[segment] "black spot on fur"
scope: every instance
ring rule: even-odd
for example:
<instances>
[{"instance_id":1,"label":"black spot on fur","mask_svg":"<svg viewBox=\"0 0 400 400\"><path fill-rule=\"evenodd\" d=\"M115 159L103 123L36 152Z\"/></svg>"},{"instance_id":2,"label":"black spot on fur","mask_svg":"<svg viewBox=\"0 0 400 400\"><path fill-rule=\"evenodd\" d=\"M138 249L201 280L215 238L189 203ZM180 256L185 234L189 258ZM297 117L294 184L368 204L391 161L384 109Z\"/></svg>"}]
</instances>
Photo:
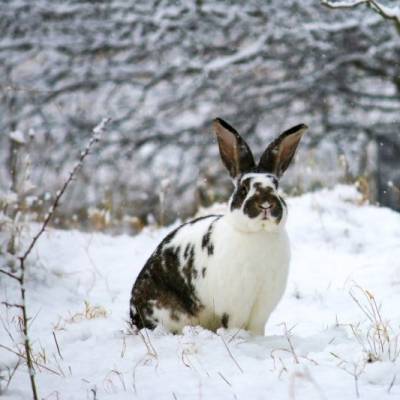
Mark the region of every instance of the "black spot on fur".
<instances>
[{"instance_id":1,"label":"black spot on fur","mask_svg":"<svg viewBox=\"0 0 400 400\"><path fill-rule=\"evenodd\" d=\"M278 179L275 176L271 175L270 177L272 181L275 188L276 189L278 189L279 183Z\"/></svg>"},{"instance_id":2,"label":"black spot on fur","mask_svg":"<svg viewBox=\"0 0 400 400\"><path fill-rule=\"evenodd\" d=\"M232 210L236 209L240 209L243 203L246 198L250 185L251 178L247 178L242 181L240 179L239 182L232 196L231 207Z\"/></svg>"},{"instance_id":3,"label":"black spot on fur","mask_svg":"<svg viewBox=\"0 0 400 400\"><path fill-rule=\"evenodd\" d=\"M190 243L188 243L185 248L184 254L184 258L187 259L189 257L189 253L191 248L192 247Z\"/></svg>"},{"instance_id":4,"label":"black spot on fur","mask_svg":"<svg viewBox=\"0 0 400 400\"><path fill-rule=\"evenodd\" d=\"M179 256L182 250L180 246L171 246L171 242L178 230L182 228L181 226L167 236L160 244L148 260L139 275L132 289L130 315L132 324L139 329L145 328L154 329L158 321L153 316L153 308L164 308L170 311L170 317L175 320L179 320L179 314L187 314L194 317L203 307L198 298L195 290L194 281L198 276L198 271L194 268L195 252L195 245L187 244L184 249L184 262L182 265ZM207 218L214 218L215 220L221 217L213 215L199 218L186 224L193 224L200 220Z\"/></svg>"},{"instance_id":5,"label":"black spot on fur","mask_svg":"<svg viewBox=\"0 0 400 400\"><path fill-rule=\"evenodd\" d=\"M216 218L209 226L205 235L203 236L202 241L202 249L207 249L207 252L209 256L213 255L214 251L214 246L211 240L211 236L215 222L220 218Z\"/></svg>"},{"instance_id":6,"label":"black spot on fur","mask_svg":"<svg viewBox=\"0 0 400 400\"><path fill-rule=\"evenodd\" d=\"M228 327L229 319L229 315L227 313L223 313L222 317L221 318L221 323L222 327L226 328Z\"/></svg>"},{"instance_id":7,"label":"black spot on fur","mask_svg":"<svg viewBox=\"0 0 400 400\"><path fill-rule=\"evenodd\" d=\"M148 274L140 273L136 281L132 290L131 303L136 308L136 314L131 313L132 323L140 329L144 327L152 329L156 326L156 322L153 317L153 307L170 309L170 317L175 320L179 320L178 313L184 313L195 316L202 307L196 295L193 282L197 273L194 268L194 249L192 248L191 255L183 267L180 265L178 248L168 246L164 247L162 243L148 260L143 269Z\"/></svg>"},{"instance_id":8,"label":"black spot on fur","mask_svg":"<svg viewBox=\"0 0 400 400\"><path fill-rule=\"evenodd\" d=\"M206 269L207 271L206 267L203 267L201 273L202 273L202 277L204 278L206 274Z\"/></svg>"},{"instance_id":9,"label":"black spot on fur","mask_svg":"<svg viewBox=\"0 0 400 400\"><path fill-rule=\"evenodd\" d=\"M198 274L197 270L194 267L194 262L195 254L194 247L193 245L190 249L189 255L187 260L185 260L185 265L182 269L183 274L185 275L187 281L191 283L192 283L193 279L196 279Z\"/></svg>"},{"instance_id":10,"label":"black spot on fur","mask_svg":"<svg viewBox=\"0 0 400 400\"><path fill-rule=\"evenodd\" d=\"M277 201L274 206L274 207L271 212L272 216L275 217L278 223L280 222L283 216L283 207L280 201Z\"/></svg>"},{"instance_id":11,"label":"black spot on fur","mask_svg":"<svg viewBox=\"0 0 400 400\"><path fill-rule=\"evenodd\" d=\"M203 236L202 241L202 247L203 249L207 247L209 245L210 241L211 230L212 224L210 224L210 226L205 235Z\"/></svg>"}]
</instances>

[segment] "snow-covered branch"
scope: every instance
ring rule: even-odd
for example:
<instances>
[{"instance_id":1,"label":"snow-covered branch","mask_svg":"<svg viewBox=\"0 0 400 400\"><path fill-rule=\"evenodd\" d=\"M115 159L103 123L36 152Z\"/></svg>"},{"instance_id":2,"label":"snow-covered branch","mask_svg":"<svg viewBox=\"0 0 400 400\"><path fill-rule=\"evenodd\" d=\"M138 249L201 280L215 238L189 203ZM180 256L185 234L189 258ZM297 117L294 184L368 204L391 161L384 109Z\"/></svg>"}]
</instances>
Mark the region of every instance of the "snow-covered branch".
<instances>
[{"instance_id":1,"label":"snow-covered branch","mask_svg":"<svg viewBox=\"0 0 400 400\"><path fill-rule=\"evenodd\" d=\"M392 7L383 4L377 0L345 0L341 1L321 0L321 4L330 8L335 9L347 9L356 7L360 5L366 5L385 19L394 21L400 29L400 6L398 5Z\"/></svg>"},{"instance_id":2,"label":"snow-covered branch","mask_svg":"<svg viewBox=\"0 0 400 400\"><path fill-rule=\"evenodd\" d=\"M366 4L369 0L351 0L345 1L347 0L341 1L340 1L321 0L321 4L328 7L332 9L338 9L353 8L358 6L362 4Z\"/></svg>"}]
</instances>

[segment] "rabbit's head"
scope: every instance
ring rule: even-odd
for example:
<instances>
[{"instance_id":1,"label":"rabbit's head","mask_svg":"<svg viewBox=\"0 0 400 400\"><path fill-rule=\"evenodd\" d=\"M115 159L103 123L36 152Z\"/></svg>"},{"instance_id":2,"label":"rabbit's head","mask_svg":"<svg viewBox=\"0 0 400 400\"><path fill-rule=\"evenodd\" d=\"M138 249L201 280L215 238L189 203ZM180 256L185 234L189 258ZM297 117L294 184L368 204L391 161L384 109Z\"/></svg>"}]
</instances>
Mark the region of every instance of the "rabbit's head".
<instances>
[{"instance_id":1,"label":"rabbit's head","mask_svg":"<svg viewBox=\"0 0 400 400\"><path fill-rule=\"evenodd\" d=\"M262 155L258 164L255 163L253 155L248 145L235 129L218 117L213 124L213 130L217 137L222 161L233 179L235 187L229 203L229 219L237 229L244 231L275 230L284 225L287 213L286 203L278 193L279 180L288 167L296 151L298 145L307 127L303 124L294 127L284 132L270 143Z\"/></svg>"}]
</instances>

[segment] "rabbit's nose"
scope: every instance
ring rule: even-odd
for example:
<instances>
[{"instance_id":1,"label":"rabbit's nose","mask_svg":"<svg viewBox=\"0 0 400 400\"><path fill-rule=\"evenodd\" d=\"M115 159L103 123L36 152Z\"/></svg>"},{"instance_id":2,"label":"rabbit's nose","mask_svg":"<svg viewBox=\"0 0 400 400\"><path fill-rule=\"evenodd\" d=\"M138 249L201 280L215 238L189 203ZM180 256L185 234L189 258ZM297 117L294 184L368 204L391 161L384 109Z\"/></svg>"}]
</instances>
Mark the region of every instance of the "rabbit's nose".
<instances>
[{"instance_id":1,"label":"rabbit's nose","mask_svg":"<svg viewBox=\"0 0 400 400\"><path fill-rule=\"evenodd\" d=\"M278 209L278 202L276 201L271 201L271 202L260 204L262 205L259 205L260 210L267 211L265 210L269 210L271 213L277 209Z\"/></svg>"},{"instance_id":2,"label":"rabbit's nose","mask_svg":"<svg viewBox=\"0 0 400 400\"><path fill-rule=\"evenodd\" d=\"M269 210L272 210L273 208L273 204L267 203L262 203L264 204L260 204L259 203L258 208L263 211Z\"/></svg>"}]
</instances>

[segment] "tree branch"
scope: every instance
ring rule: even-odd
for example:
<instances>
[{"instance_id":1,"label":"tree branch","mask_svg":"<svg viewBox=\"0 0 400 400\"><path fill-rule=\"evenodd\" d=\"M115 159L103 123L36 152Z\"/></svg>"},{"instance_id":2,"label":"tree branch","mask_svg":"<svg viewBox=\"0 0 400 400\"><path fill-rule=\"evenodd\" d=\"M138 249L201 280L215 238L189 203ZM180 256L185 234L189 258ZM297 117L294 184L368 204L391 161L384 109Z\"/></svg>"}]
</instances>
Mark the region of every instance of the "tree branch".
<instances>
[{"instance_id":1,"label":"tree branch","mask_svg":"<svg viewBox=\"0 0 400 400\"><path fill-rule=\"evenodd\" d=\"M16 281L20 282L20 277L17 276L9 272L2 269L0 269L0 273L2 273L13 279L18 280Z\"/></svg>"},{"instance_id":2,"label":"tree branch","mask_svg":"<svg viewBox=\"0 0 400 400\"><path fill-rule=\"evenodd\" d=\"M354 8L360 5L364 4L380 15L385 19L389 20L394 21L397 27L400 28L400 7L393 7L385 6L376 0L347 0L341 1L321 0L321 4L329 8L334 9L347 9Z\"/></svg>"},{"instance_id":3,"label":"tree branch","mask_svg":"<svg viewBox=\"0 0 400 400\"><path fill-rule=\"evenodd\" d=\"M321 0L321 4L329 8L334 9L345 9L354 8L362 4L364 4L368 2L368 0L351 0L345 1L347 0L341 1L333 1L333 2L329 0Z\"/></svg>"},{"instance_id":4,"label":"tree branch","mask_svg":"<svg viewBox=\"0 0 400 400\"><path fill-rule=\"evenodd\" d=\"M81 152L80 157L61 188L57 193L54 201L41 227L41 228L35 236L25 252L21 258L22 259L26 259L32 250L35 245L37 241L44 232L48 224L52 218L54 214L56 209L59 205L60 200L63 195L76 174L81 168L85 159L88 155L92 147L99 139L99 135L104 131L106 126L110 120L109 118L105 118L93 129L91 137L85 149Z\"/></svg>"}]
</instances>

